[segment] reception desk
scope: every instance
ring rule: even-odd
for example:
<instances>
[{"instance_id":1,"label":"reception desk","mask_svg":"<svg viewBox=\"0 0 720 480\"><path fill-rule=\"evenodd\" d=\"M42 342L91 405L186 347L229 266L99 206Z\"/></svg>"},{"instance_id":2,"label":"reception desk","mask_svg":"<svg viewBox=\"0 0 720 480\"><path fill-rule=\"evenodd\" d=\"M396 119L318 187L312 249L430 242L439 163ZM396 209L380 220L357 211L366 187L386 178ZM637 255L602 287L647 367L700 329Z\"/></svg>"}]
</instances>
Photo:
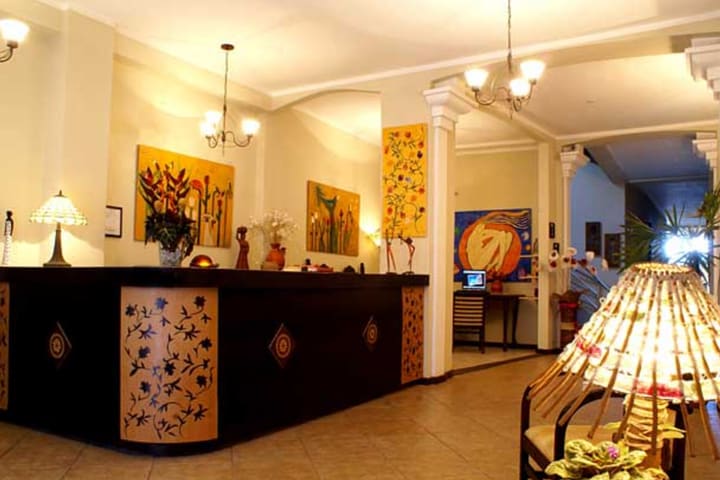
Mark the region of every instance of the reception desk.
<instances>
[{"instance_id":1,"label":"reception desk","mask_svg":"<svg viewBox=\"0 0 720 480\"><path fill-rule=\"evenodd\" d=\"M143 449L158 453L178 453L198 451L326 414L391 392L422 377L423 298L427 275L370 275L256 271L144 268L0 268L0 419L28 425L106 445Z\"/></svg>"}]
</instances>

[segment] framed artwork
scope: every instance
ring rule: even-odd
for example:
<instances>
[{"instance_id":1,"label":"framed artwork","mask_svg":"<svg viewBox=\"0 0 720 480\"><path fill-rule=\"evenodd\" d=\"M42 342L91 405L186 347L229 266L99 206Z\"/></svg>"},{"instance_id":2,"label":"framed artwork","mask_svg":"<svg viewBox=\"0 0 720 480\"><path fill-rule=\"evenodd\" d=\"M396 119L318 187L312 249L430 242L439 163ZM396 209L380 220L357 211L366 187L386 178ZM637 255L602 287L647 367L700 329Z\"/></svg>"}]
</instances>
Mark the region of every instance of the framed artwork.
<instances>
[{"instance_id":1,"label":"framed artwork","mask_svg":"<svg viewBox=\"0 0 720 480\"><path fill-rule=\"evenodd\" d=\"M585 222L585 252L591 251L594 252L596 256L601 257L603 256L602 245L602 222Z\"/></svg>"},{"instance_id":2,"label":"framed artwork","mask_svg":"<svg viewBox=\"0 0 720 480\"><path fill-rule=\"evenodd\" d=\"M359 238L360 198L358 194L308 180L307 185L307 199L306 250L311 251L354 256L359 256Z\"/></svg>"},{"instance_id":3,"label":"framed artwork","mask_svg":"<svg viewBox=\"0 0 720 480\"><path fill-rule=\"evenodd\" d=\"M223 164L143 145L138 145L137 158L137 174L147 169L156 170L168 170L175 176L184 169L185 175L190 177L190 189L185 207L186 215L195 220L197 228L196 232L195 245L230 248L235 234L232 227L234 188L234 166ZM134 239L143 241L145 237L144 230L144 223L147 212L147 207L139 192L138 181L136 176L136 192L134 226Z\"/></svg>"},{"instance_id":4,"label":"framed artwork","mask_svg":"<svg viewBox=\"0 0 720 480\"><path fill-rule=\"evenodd\" d=\"M462 281L462 270L486 270L488 278L499 277L506 281L528 281L525 277L530 274L532 262L532 233L531 208L519 209L484 210L455 212L454 247L454 281Z\"/></svg>"},{"instance_id":5,"label":"framed artwork","mask_svg":"<svg viewBox=\"0 0 720 480\"><path fill-rule=\"evenodd\" d=\"M106 205L105 214L105 236L107 237L122 238L123 212L122 207Z\"/></svg>"},{"instance_id":6,"label":"framed artwork","mask_svg":"<svg viewBox=\"0 0 720 480\"><path fill-rule=\"evenodd\" d=\"M609 233L604 236L605 259L608 264L608 268L620 268L621 242L621 233Z\"/></svg>"},{"instance_id":7,"label":"framed artwork","mask_svg":"<svg viewBox=\"0 0 720 480\"><path fill-rule=\"evenodd\" d=\"M427 195L426 191L427 171L427 124L416 124L404 126L383 128L383 161L382 174L383 210L381 233L384 238L411 237L423 237L427 235Z\"/></svg>"}]
</instances>

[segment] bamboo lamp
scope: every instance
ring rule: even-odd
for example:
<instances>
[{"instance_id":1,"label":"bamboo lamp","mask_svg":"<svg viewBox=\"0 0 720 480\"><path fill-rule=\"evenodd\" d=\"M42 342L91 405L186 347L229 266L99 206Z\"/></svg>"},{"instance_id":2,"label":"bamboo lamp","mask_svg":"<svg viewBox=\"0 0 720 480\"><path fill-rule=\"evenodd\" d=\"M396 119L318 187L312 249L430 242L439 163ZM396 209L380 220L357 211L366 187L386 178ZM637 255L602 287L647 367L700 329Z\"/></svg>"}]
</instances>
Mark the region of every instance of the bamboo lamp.
<instances>
[{"instance_id":1,"label":"bamboo lamp","mask_svg":"<svg viewBox=\"0 0 720 480\"><path fill-rule=\"evenodd\" d=\"M718 449L712 434L705 405L708 401L720 399L720 307L703 287L700 277L689 267L656 263L640 263L632 266L611 290L599 309L548 369L532 383L530 396L537 399L533 404L548 413L570 395L575 387L581 385L581 394L560 422L566 423L590 391L598 386L605 388L599 412L587 436L593 437L606 410L613 391L625 394L625 413L618 430L628 446L648 451L648 458L659 460L659 451L663 438L662 426L667 420L667 403L677 403L687 429L688 423L688 404L698 404L704 432L714 457L718 459Z\"/></svg>"}]
</instances>

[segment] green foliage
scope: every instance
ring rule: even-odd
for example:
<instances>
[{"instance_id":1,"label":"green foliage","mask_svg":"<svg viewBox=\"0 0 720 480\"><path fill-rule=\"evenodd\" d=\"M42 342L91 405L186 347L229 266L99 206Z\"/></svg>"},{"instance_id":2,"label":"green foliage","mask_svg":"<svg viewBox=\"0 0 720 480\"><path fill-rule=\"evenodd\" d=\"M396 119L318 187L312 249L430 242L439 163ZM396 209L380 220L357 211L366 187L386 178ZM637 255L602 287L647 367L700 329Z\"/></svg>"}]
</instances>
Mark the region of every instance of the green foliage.
<instances>
[{"instance_id":1,"label":"green foliage","mask_svg":"<svg viewBox=\"0 0 720 480\"><path fill-rule=\"evenodd\" d=\"M654 227L650 226L634 214L628 211L624 226L624 247L621 260L624 269L635 263L646 261L655 261L668 262L663 250L664 241L672 237L678 237L684 239L691 239L700 236L707 238L709 243L712 242L714 232L720 228L720 186L714 190L706 193L702 203L691 217L698 220L690 224L686 219L684 207L679 210L675 206L664 211L660 222ZM684 254L675 262L689 266L699 273L703 278L707 278L713 264L717 257L711 251L707 253L692 251Z\"/></svg>"},{"instance_id":2,"label":"green foliage","mask_svg":"<svg viewBox=\"0 0 720 480\"><path fill-rule=\"evenodd\" d=\"M639 450L630 450L623 442L615 443L607 441L594 445L586 439L569 440L565 446L564 458L553 462L545 469L546 473L563 479L582 480L669 480L669 478L662 470L654 468L643 469L640 465L646 457L646 453Z\"/></svg>"},{"instance_id":3,"label":"green foliage","mask_svg":"<svg viewBox=\"0 0 720 480\"><path fill-rule=\"evenodd\" d=\"M180 170L177 176L173 175L170 166L166 164L163 169L155 162L155 170L148 168L139 174L138 182L139 192L146 204L145 235L145 244L149 241L159 242L164 249L173 250L180 248L184 256L188 256L193 250L195 234L195 222L185 214L187 196L190 190L189 182L190 178L185 176L185 169Z\"/></svg>"}]
</instances>

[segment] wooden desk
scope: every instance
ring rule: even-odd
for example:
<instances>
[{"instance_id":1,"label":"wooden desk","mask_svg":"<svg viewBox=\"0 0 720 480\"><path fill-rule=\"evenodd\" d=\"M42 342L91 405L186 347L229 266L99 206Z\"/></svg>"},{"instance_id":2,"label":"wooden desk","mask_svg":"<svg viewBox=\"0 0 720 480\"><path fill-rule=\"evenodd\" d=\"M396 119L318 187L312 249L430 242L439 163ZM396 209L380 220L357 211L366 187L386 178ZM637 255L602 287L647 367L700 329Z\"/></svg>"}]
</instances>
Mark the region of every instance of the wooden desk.
<instances>
[{"instance_id":1,"label":"wooden desk","mask_svg":"<svg viewBox=\"0 0 720 480\"><path fill-rule=\"evenodd\" d=\"M512 315L512 325L511 346L517 345L516 335L518 318L519 302L520 298L524 295L519 294L503 293L489 293L488 297L490 301L489 307L491 307L493 303L502 303L503 321L503 351L507 351L507 329L509 320L509 315Z\"/></svg>"},{"instance_id":2,"label":"wooden desk","mask_svg":"<svg viewBox=\"0 0 720 480\"><path fill-rule=\"evenodd\" d=\"M507 337L508 324L512 321L511 328L511 346L517 345L516 335L518 318L519 302L523 295L510 293L494 293L485 291L463 290L456 290L455 294L463 296L484 296L488 302L487 308L490 310L492 306L500 304L502 308L503 328L503 351L507 351L508 342Z\"/></svg>"}]
</instances>

